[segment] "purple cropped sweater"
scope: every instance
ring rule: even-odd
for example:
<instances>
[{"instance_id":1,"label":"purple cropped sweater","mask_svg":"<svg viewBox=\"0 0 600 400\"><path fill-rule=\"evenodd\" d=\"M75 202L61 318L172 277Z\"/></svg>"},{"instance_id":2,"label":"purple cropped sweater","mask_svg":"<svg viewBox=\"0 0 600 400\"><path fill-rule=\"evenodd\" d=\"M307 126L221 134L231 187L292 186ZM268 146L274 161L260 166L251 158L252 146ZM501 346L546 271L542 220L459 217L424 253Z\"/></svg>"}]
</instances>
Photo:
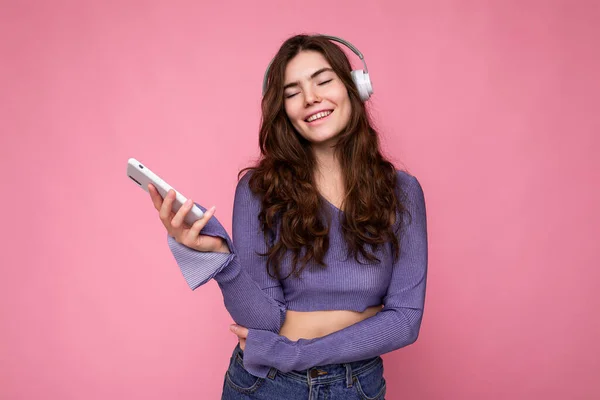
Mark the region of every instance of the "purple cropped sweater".
<instances>
[{"instance_id":1,"label":"purple cropped sweater","mask_svg":"<svg viewBox=\"0 0 600 400\"><path fill-rule=\"evenodd\" d=\"M267 275L265 257L258 254L268 251L258 219L261 206L260 199L250 191L248 184L250 174L246 174L238 183L235 194L233 214L233 242L216 218L212 218L200 233L223 238L229 246L231 254L194 251L168 236L169 246L189 286L193 290L214 278L222 290L225 306L236 323L249 329L244 355L244 366L251 374L265 378L272 367L284 372L307 369L313 366L356 361L377 356L411 344L417 339L422 318L425 296L428 252L425 203L422 189L417 179L403 171L397 171L398 186L406 193L406 203L410 216L405 218L406 227L401 234L399 259L394 263L390 245L384 246L375 253L381 262L359 263L347 254L347 246L342 235L339 217L343 212L322 198L323 212L330 214L329 249L324 259L326 268L309 264L300 276L277 280ZM339 331L316 339L292 341L278 334L285 319L286 311L346 310L363 311L368 307L384 304L382 310L375 315ZM285 257L281 266L285 277L291 268L290 257Z\"/></svg>"}]
</instances>

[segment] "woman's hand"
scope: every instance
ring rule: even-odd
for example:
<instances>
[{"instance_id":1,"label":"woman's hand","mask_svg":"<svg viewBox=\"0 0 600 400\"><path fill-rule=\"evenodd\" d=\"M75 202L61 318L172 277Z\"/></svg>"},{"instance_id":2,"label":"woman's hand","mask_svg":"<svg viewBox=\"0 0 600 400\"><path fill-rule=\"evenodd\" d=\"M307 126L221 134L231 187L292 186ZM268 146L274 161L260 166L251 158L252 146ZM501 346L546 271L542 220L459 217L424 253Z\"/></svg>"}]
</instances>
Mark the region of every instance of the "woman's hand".
<instances>
[{"instance_id":1,"label":"woman's hand","mask_svg":"<svg viewBox=\"0 0 600 400\"><path fill-rule=\"evenodd\" d=\"M248 335L248 329L244 327L235 324L230 326L230 329L233 333L237 335L239 340L241 350L244 351L245 349L246 339Z\"/></svg>"},{"instance_id":2,"label":"woman's hand","mask_svg":"<svg viewBox=\"0 0 600 400\"><path fill-rule=\"evenodd\" d=\"M214 206L205 212L202 218L195 222L191 227L184 222L185 217L194 204L190 198L175 214L172 210L172 206L175 199L175 190L170 190L164 199L152 184L148 184L149 192L156 210L159 211L159 216L169 235L173 237L177 242L197 251L208 252L219 252L230 253L226 243L222 238L205 235L199 233L214 214L215 210Z\"/></svg>"}]
</instances>

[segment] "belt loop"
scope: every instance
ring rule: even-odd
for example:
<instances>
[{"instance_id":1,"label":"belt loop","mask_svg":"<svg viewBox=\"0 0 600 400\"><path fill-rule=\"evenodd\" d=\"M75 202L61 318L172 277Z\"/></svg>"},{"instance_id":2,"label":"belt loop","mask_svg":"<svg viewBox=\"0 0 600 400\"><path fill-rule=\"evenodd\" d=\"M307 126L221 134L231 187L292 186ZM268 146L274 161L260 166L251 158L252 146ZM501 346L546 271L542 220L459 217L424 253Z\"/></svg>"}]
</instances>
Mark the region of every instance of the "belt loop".
<instances>
[{"instance_id":1,"label":"belt loop","mask_svg":"<svg viewBox=\"0 0 600 400\"><path fill-rule=\"evenodd\" d=\"M351 364L346 363L345 365L344 363L346 370L346 380L347 388L351 388L352 386L352 369L350 365Z\"/></svg>"},{"instance_id":2,"label":"belt loop","mask_svg":"<svg viewBox=\"0 0 600 400\"><path fill-rule=\"evenodd\" d=\"M269 371L268 375L267 375L269 379L273 380L275 378L277 371L277 369L273 367L269 370Z\"/></svg>"}]
</instances>

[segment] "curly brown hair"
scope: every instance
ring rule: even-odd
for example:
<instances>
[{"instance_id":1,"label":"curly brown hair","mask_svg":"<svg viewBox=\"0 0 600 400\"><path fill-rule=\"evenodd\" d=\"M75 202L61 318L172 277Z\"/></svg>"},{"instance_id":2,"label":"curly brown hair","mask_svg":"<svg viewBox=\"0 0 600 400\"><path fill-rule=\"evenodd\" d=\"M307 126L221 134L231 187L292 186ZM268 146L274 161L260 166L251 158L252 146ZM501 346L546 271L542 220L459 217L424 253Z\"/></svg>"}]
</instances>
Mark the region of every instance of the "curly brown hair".
<instances>
[{"instance_id":1,"label":"curly brown hair","mask_svg":"<svg viewBox=\"0 0 600 400\"><path fill-rule=\"evenodd\" d=\"M328 226L320 215L324 200L319 196L314 177L316 161L309 142L296 132L285 111L283 86L286 66L300 51L315 51L322 54L348 90L352 111L349 123L339 135L334 150L342 168L345 191L341 208L344 212L340 214L343 235L348 247L349 255L359 261L359 255L368 262L380 262L374 253L377 248L391 242L394 260L399 257L400 247L397 235L401 228L402 217L406 211L397 182L397 174L395 166L383 157L380 151L378 135L371 122L366 109L351 78L351 65L343 51L329 40L317 35L298 35L285 40L272 62L267 78L268 85L262 101L262 117L259 139L261 155L256 164L241 171L240 176L246 171L251 170L252 174L249 180L250 190L262 198L262 208L258 217L268 245L267 260L267 272L274 277L281 278L280 266L283 258L288 251L292 253L292 269L290 273L298 277L311 260L322 266L324 257L329 247ZM279 228L279 239L275 242L276 233Z\"/></svg>"}]
</instances>

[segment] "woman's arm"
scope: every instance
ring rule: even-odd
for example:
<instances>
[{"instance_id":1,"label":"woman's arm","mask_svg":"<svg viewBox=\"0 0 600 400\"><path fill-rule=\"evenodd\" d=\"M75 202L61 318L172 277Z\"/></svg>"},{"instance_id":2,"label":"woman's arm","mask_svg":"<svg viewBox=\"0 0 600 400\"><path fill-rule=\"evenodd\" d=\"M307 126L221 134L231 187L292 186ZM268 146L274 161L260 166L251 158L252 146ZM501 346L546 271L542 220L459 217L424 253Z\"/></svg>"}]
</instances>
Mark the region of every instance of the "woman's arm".
<instances>
[{"instance_id":1,"label":"woman's arm","mask_svg":"<svg viewBox=\"0 0 600 400\"><path fill-rule=\"evenodd\" d=\"M233 218L233 242L222 226L213 216L200 233L206 235L220 237L227 243L230 253L210 252L199 252L179 243L168 235L169 246L178 265L189 286L193 290L214 278L220 286L226 308L237 324L277 335L285 319L285 300L280 282L267 274L265 257L258 254L268 252L258 217L261 207L260 199L252 193L248 185L249 174L246 174L237 185L234 201ZM249 371L258 376L266 376L269 367L257 367Z\"/></svg>"}]
</instances>

